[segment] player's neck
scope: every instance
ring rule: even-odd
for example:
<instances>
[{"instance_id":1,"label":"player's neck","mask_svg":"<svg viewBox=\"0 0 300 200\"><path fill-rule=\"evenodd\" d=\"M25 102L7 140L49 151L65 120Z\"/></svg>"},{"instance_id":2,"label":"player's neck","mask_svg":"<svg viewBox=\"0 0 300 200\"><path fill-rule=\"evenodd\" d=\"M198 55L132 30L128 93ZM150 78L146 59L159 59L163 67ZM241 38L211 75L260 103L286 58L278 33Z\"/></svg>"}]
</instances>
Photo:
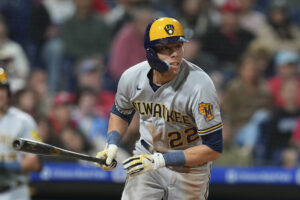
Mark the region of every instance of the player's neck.
<instances>
[{"instance_id":1,"label":"player's neck","mask_svg":"<svg viewBox=\"0 0 300 200\"><path fill-rule=\"evenodd\" d=\"M173 80L175 76L174 76L168 72L164 73L163 74L155 70L153 70L153 75L152 80L154 84L160 86L172 80L172 78Z\"/></svg>"},{"instance_id":2,"label":"player's neck","mask_svg":"<svg viewBox=\"0 0 300 200\"><path fill-rule=\"evenodd\" d=\"M8 106L2 106L4 107L0 107L0 118L2 118L4 116L8 109Z\"/></svg>"}]
</instances>

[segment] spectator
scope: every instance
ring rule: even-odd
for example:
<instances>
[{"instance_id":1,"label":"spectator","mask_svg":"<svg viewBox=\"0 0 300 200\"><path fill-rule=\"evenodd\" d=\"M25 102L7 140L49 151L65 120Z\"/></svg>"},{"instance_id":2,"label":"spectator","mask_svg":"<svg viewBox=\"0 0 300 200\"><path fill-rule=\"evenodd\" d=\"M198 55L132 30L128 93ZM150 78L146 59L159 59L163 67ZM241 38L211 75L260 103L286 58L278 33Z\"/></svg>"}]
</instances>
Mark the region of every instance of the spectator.
<instances>
[{"instance_id":1,"label":"spectator","mask_svg":"<svg viewBox=\"0 0 300 200\"><path fill-rule=\"evenodd\" d=\"M229 82L228 86L225 89L224 101L222 106L224 110L224 114L232 126L232 129L235 135L240 131L242 127L246 125L250 120L253 115L257 110L266 108L271 109L273 104L271 95L259 69L256 58L250 55L245 55L242 59L238 76Z\"/></svg>"},{"instance_id":2,"label":"spectator","mask_svg":"<svg viewBox=\"0 0 300 200\"><path fill-rule=\"evenodd\" d=\"M269 162L268 163L272 165L279 165L283 163L281 163L282 153L287 149L294 146L295 142L293 140L293 133L297 126L297 122L300 116L300 110L297 104L298 95L299 91L299 85L297 84L297 80L293 79L288 79L283 82L280 88L280 95L283 101L282 107L277 107L272 116L270 121L269 126L266 130L268 131L268 142L266 145L266 158Z\"/></svg>"},{"instance_id":3,"label":"spectator","mask_svg":"<svg viewBox=\"0 0 300 200\"><path fill-rule=\"evenodd\" d=\"M224 71L229 73L226 76L231 79L232 73L236 72L237 62L240 57L246 50L250 41L255 37L253 34L241 28L239 20L240 4L236 3L236 1L230 0L225 3L220 9L222 16L222 21L220 26L205 34L202 39L203 51L211 54L215 56L220 63L219 66L219 70Z\"/></svg>"},{"instance_id":4,"label":"spectator","mask_svg":"<svg viewBox=\"0 0 300 200\"><path fill-rule=\"evenodd\" d=\"M269 9L268 18L268 23L261 27L258 33L258 37L251 43L250 48L254 48L258 46L265 48L273 55L276 51L287 50L299 50L300 42L300 32L299 28L290 21L289 15L289 11L287 6L286 1L280 0L274 0L271 5Z\"/></svg>"},{"instance_id":5,"label":"spectator","mask_svg":"<svg viewBox=\"0 0 300 200\"><path fill-rule=\"evenodd\" d=\"M102 118L98 115L97 114L96 108L97 104L97 94L93 89L89 88L82 88L79 94L77 106L72 113L72 117L76 122L78 125L80 129L90 141L97 142L97 140L104 140L106 139L106 135L108 123L106 118Z\"/></svg>"},{"instance_id":6,"label":"spectator","mask_svg":"<svg viewBox=\"0 0 300 200\"><path fill-rule=\"evenodd\" d=\"M62 24L61 32L62 31L61 35L63 43L64 51L64 58L62 64L63 69L62 72L64 75L64 83L63 90L69 91L73 92L76 88L75 87L74 67L76 62L81 59L92 56L101 56L104 60L108 53L110 43L111 39L111 32L100 15L93 9L93 0L75 0L76 10L75 14L68 20ZM58 48L58 45L54 46Z\"/></svg>"},{"instance_id":7,"label":"spectator","mask_svg":"<svg viewBox=\"0 0 300 200\"><path fill-rule=\"evenodd\" d=\"M64 129L69 127L76 128L77 126L76 122L71 119L72 104L74 103L75 98L72 94L65 92L60 92L53 98L51 111L49 114L49 119L53 133L59 136Z\"/></svg>"},{"instance_id":8,"label":"spectator","mask_svg":"<svg viewBox=\"0 0 300 200\"><path fill-rule=\"evenodd\" d=\"M76 11L74 15L62 25L62 36L65 47L65 53L72 58L76 60L86 57L90 56L99 55L105 56L108 52L110 41L110 30L105 24L103 20L93 9L93 0L75 0Z\"/></svg>"},{"instance_id":9,"label":"spectator","mask_svg":"<svg viewBox=\"0 0 300 200\"><path fill-rule=\"evenodd\" d=\"M208 14L208 12L203 5L205 1L201 0L183 0L178 4L179 18L185 30L185 34L187 35L187 38L194 37L199 37L210 30L213 26L213 23Z\"/></svg>"},{"instance_id":10,"label":"spectator","mask_svg":"<svg viewBox=\"0 0 300 200\"><path fill-rule=\"evenodd\" d=\"M14 95L14 103L16 107L31 115L34 118L36 118L38 113L37 108L37 101L36 94L31 90L27 88L23 88L25 89L18 90Z\"/></svg>"},{"instance_id":11,"label":"spectator","mask_svg":"<svg viewBox=\"0 0 300 200\"><path fill-rule=\"evenodd\" d=\"M141 6L143 6L147 4L147 0L116 0L116 4L105 17L106 24L111 28L113 37L115 37L115 34L119 32L119 31L123 26L123 25L132 21L132 13Z\"/></svg>"},{"instance_id":12,"label":"spectator","mask_svg":"<svg viewBox=\"0 0 300 200\"><path fill-rule=\"evenodd\" d=\"M266 23L266 18L264 14L254 9L255 5L255 3L258 1L256 0L237 0L240 2L241 6L240 16L241 22L241 27L255 35L257 35L259 31Z\"/></svg>"},{"instance_id":13,"label":"spectator","mask_svg":"<svg viewBox=\"0 0 300 200\"><path fill-rule=\"evenodd\" d=\"M203 70L211 75L211 73L217 70L218 63L216 58L213 55L202 51L201 43L200 43L199 39L194 36L195 37L190 38L188 43L185 43L184 46L184 58L190 61L203 69Z\"/></svg>"},{"instance_id":14,"label":"spectator","mask_svg":"<svg viewBox=\"0 0 300 200\"><path fill-rule=\"evenodd\" d=\"M283 167L288 169L298 167L299 165L299 154L298 149L291 147L284 150L283 151L281 155L281 164Z\"/></svg>"},{"instance_id":15,"label":"spectator","mask_svg":"<svg viewBox=\"0 0 300 200\"><path fill-rule=\"evenodd\" d=\"M122 73L131 66L136 64L146 59L145 55L144 44L144 32L148 23L154 18L153 12L148 9L137 9L134 13L132 22L127 24L119 31L114 40L112 44L109 61L109 73L112 79L117 83Z\"/></svg>"},{"instance_id":16,"label":"spectator","mask_svg":"<svg viewBox=\"0 0 300 200\"><path fill-rule=\"evenodd\" d=\"M80 130L84 135L84 136L92 146L94 148L90 149L93 153L97 152L101 149L105 148L107 132L108 124L107 118L104 118L97 115L97 111L95 109L97 101L97 95L93 89L89 88L83 88L80 92L78 99L78 106L73 110L72 117L77 124ZM130 156L124 149L119 149L120 154L118 159L119 163ZM74 143L69 142L65 144L76 151L79 151L79 149L75 149ZM65 138L71 137L70 135L64 136L61 137ZM70 134L69 131L66 133ZM65 142L67 142L66 138ZM80 141L76 141L77 143Z\"/></svg>"},{"instance_id":17,"label":"spectator","mask_svg":"<svg viewBox=\"0 0 300 200\"><path fill-rule=\"evenodd\" d=\"M6 19L7 25L9 32L9 38L19 44L24 50L27 54L30 63L33 61L32 44L31 44L29 27L30 21L30 15L31 11L34 6L39 1L33 0L28 0L24 1L16 0L1 0L0 3L0 12L4 17Z\"/></svg>"},{"instance_id":18,"label":"spectator","mask_svg":"<svg viewBox=\"0 0 300 200\"><path fill-rule=\"evenodd\" d=\"M62 147L69 150L82 153L89 153L89 150L90 152L92 146L91 146L89 141L85 136L84 134L83 134L77 129L69 127L66 128L62 130L60 138L62 143ZM71 160L73 160L72 158Z\"/></svg>"},{"instance_id":19,"label":"spectator","mask_svg":"<svg viewBox=\"0 0 300 200\"><path fill-rule=\"evenodd\" d=\"M100 59L96 58L88 58L80 61L77 66L77 75L78 89L80 90L84 88L90 88L96 92L97 94L97 105L95 109L98 115L102 117L107 118L109 117L110 110L113 104L115 95L114 93L104 88L104 82L103 78L104 70L104 66Z\"/></svg>"},{"instance_id":20,"label":"spectator","mask_svg":"<svg viewBox=\"0 0 300 200\"><path fill-rule=\"evenodd\" d=\"M1 15L0 18L0 62L2 66L4 65L8 74L10 78L11 87L12 93L13 93L19 89L21 89L25 87L26 81L30 71L29 64L29 63L25 54L25 53L20 45L14 41L10 40L8 37L8 31L7 26L5 22L5 20Z\"/></svg>"},{"instance_id":21,"label":"spectator","mask_svg":"<svg viewBox=\"0 0 300 200\"><path fill-rule=\"evenodd\" d=\"M58 90L60 83L59 74L61 73L62 65L63 47L61 39L59 36L60 32L61 25L74 14L75 10L75 6L72 0L45 0L40 3L36 5L33 9L31 13L31 24L30 28L32 40L35 45L36 53L36 61L31 64L36 65L44 65L48 72L49 84L49 89L52 94Z\"/></svg>"},{"instance_id":22,"label":"spectator","mask_svg":"<svg viewBox=\"0 0 300 200\"><path fill-rule=\"evenodd\" d=\"M50 109L51 105L51 98L48 91L47 76L46 72L44 70L40 69L36 69L32 71L28 79L27 86L28 88L34 92L36 96L36 100L38 115L46 116L48 113Z\"/></svg>"},{"instance_id":23,"label":"spectator","mask_svg":"<svg viewBox=\"0 0 300 200\"><path fill-rule=\"evenodd\" d=\"M276 75L268 80L268 84L271 91L274 99L277 106L281 106L283 105L283 101L281 96L280 95L280 88L282 84L283 81L290 79L297 79L296 84L300 86L300 79L297 70L297 66L299 63L299 56L297 52L293 51L289 51L283 50L284 51L279 51L275 56L275 61ZM300 92L298 92L298 100L297 102L300 107Z\"/></svg>"},{"instance_id":24,"label":"spectator","mask_svg":"<svg viewBox=\"0 0 300 200\"><path fill-rule=\"evenodd\" d=\"M251 155L249 153L248 149L242 147L235 143L235 137L231 129L231 125L228 121L224 121L223 132L222 130L223 142L223 149L222 156L214 162L214 165L218 166L249 166L253 163Z\"/></svg>"}]
</instances>

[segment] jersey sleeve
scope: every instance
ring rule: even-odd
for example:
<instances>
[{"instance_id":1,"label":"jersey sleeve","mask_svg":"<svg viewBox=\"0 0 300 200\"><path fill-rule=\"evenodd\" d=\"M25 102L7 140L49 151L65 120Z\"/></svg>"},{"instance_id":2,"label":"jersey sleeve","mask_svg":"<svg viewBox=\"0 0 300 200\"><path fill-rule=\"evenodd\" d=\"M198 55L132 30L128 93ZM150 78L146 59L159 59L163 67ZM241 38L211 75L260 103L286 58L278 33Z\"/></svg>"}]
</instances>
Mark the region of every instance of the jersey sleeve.
<instances>
[{"instance_id":1,"label":"jersey sleeve","mask_svg":"<svg viewBox=\"0 0 300 200\"><path fill-rule=\"evenodd\" d=\"M25 115L23 118L23 130L20 137L25 138L31 139L39 141L41 141L41 140L38 134L37 129L37 125L33 118L29 115Z\"/></svg>"},{"instance_id":2,"label":"jersey sleeve","mask_svg":"<svg viewBox=\"0 0 300 200\"><path fill-rule=\"evenodd\" d=\"M129 71L125 71L121 77L118 84L118 87L115 99L115 103L114 103L116 108L121 114L126 115L131 115L134 110L134 108L130 101L130 97L132 96L133 90L134 87L130 85L129 79L130 80L131 80L129 76L128 75Z\"/></svg>"},{"instance_id":3,"label":"jersey sleeve","mask_svg":"<svg viewBox=\"0 0 300 200\"><path fill-rule=\"evenodd\" d=\"M196 90L192 107L193 107L193 113L196 123L199 135L206 135L216 131L222 129L223 125L221 117L219 102L216 90L213 83L210 79L206 80L203 85Z\"/></svg>"}]
</instances>

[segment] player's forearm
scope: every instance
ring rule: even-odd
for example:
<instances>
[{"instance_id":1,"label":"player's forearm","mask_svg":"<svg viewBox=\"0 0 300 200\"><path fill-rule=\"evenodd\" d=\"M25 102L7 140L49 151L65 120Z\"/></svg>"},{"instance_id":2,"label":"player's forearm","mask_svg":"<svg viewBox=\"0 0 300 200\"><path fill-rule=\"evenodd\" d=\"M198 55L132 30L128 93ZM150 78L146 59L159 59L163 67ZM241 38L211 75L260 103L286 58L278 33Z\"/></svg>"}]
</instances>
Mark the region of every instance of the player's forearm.
<instances>
[{"instance_id":1,"label":"player's forearm","mask_svg":"<svg viewBox=\"0 0 300 200\"><path fill-rule=\"evenodd\" d=\"M196 166L204 163L207 162L215 160L219 157L221 153L217 152L205 145L198 145L200 146L195 146L187 149L183 151L186 159L185 166Z\"/></svg>"},{"instance_id":2,"label":"player's forearm","mask_svg":"<svg viewBox=\"0 0 300 200\"><path fill-rule=\"evenodd\" d=\"M124 135L128 128L128 123L123 119L115 114L111 113L110 112L110 117L109 121L108 132L109 133L113 131L117 131L121 136Z\"/></svg>"},{"instance_id":3,"label":"player's forearm","mask_svg":"<svg viewBox=\"0 0 300 200\"><path fill-rule=\"evenodd\" d=\"M28 156L25 156L21 162L21 172L23 173L27 173L31 172L40 171L42 167L41 163L37 156L30 155L26 155Z\"/></svg>"}]
</instances>

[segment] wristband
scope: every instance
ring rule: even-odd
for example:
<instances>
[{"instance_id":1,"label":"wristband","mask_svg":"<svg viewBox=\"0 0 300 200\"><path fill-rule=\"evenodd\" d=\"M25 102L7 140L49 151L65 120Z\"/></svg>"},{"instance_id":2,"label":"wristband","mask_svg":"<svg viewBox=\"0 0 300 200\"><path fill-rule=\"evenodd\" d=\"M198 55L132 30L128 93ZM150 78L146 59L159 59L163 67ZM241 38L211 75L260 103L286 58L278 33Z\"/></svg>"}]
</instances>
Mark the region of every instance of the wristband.
<instances>
[{"instance_id":1,"label":"wristband","mask_svg":"<svg viewBox=\"0 0 300 200\"><path fill-rule=\"evenodd\" d=\"M185 155L184 155L183 151L176 151L178 152L174 152L163 154L163 156L165 160L165 164L167 167L170 166L184 166L184 165L186 161Z\"/></svg>"},{"instance_id":2,"label":"wristband","mask_svg":"<svg viewBox=\"0 0 300 200\"><path fill-rule=\"evenodd\" d=\"M21 172L21 163L16 161L14 162L4 162L0 163L0 171L9 172L17 173Z\"/></svg>"},{"instance_id":3,"label":"wristband","mask_svg":"<svg viewBox=\"0 0 300 200\"><path fill-rule=\"evenodd\" d=\"M115 130L110 132L109 132L107 136L107 143L110 144L114 144L118 146L118 144L119 144L121 140L121 136L119 132Z\"/></svg>"}]
</instances>

